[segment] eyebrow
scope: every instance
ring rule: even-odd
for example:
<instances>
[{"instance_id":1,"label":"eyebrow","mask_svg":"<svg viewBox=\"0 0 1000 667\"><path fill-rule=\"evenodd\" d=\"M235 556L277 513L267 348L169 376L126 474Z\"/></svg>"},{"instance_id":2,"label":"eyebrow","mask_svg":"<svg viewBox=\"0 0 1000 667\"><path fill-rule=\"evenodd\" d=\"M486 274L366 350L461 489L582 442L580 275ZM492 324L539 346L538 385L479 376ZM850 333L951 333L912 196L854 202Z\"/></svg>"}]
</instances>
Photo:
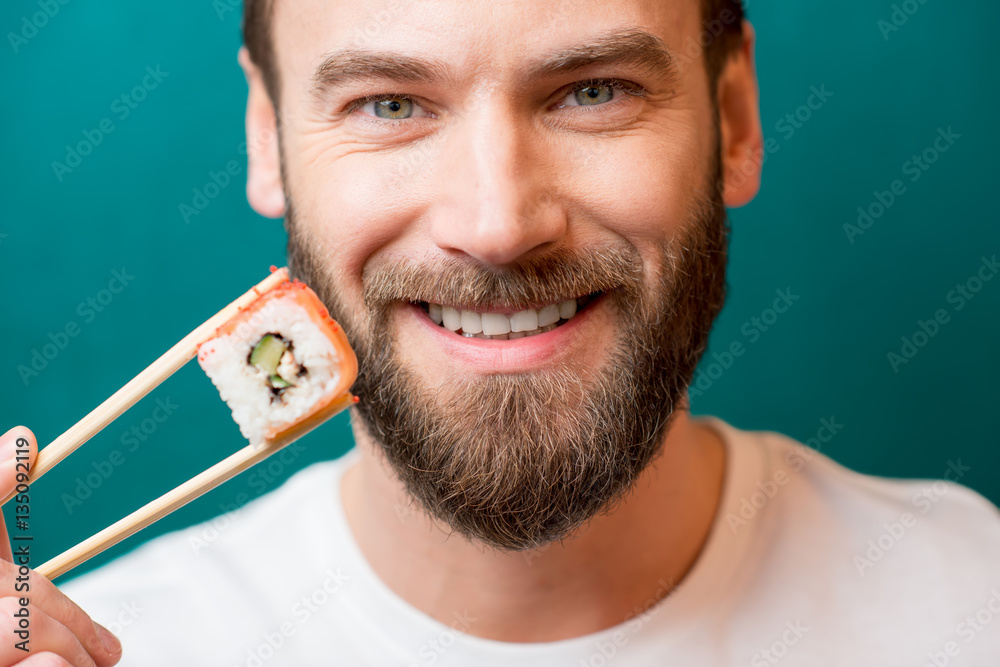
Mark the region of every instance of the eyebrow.
<instances>
[{"instance_id":1,"label":"eyebrow","mask_svg":"<svg viewBox=\"0 0 1000 667\"><path fill-rule=\"evenodd\" d=\"M405 56L400 54L353 50L344 50L327 55L316 69L312 78L312 88L314 93L319 93L354 82L363 82L377 79L404 84L427 82L446 82L452 79L449 68L444 64L434 60Z\"/></svg>"},{"instance_id":2,"label":"eyebrow","mask_svg":"<svg viewBox=\"0 0 1000 667\"><path fill-rule=\"evenodd\" d=\"M559 50L543 56L520 69L518 74L529 79L543 78L591 67L614 65L628 65L637 66L649 74L673 79L677 73L675 57L660 38L643 30L631 29L613 32L591 40L587 43ZM315 70L312 79L312 92L317 95L350 83L378 80L404 84L427 83L454 84L456 80L453 70L445 63L435 59L419 58L396 53L349 49L327 54Z\"/></svg>"},{"instance_id":3,"label":"eyebrow","mask_svg":"<svg viewBox=\"0 0 1000 667\"><path fill-rule=\"evenodd\" d=\"M650 74L672 78L677 74L676 61L671 51L659 37L643 30L633 29L619 31L600 37L587 44L573 47L555 52L529 66L526 73L528 77L537 78L574 71L588 67L603 65L633 65L645 70Z\"/></svg>"}]
</instances>

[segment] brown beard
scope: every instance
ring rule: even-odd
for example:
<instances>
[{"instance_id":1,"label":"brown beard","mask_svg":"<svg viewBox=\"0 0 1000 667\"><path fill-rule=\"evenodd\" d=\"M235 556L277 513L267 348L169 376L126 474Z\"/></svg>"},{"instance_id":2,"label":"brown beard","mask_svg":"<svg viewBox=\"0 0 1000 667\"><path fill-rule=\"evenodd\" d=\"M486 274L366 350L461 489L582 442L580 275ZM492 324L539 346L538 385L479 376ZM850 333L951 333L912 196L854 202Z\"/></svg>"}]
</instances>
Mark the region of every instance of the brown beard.
<instances>
[{"instance_id":1,"label":"brown beard","mask_svg":"<svg viewBox=\"0 0 1000 667\"><path fill-rule=\"evenodd\" d=\"M344 329L358 356L360 372L352 391L361 397L354 414L409 492L428 513L469 538L502 550L527 550L563 538L621 498L658 453L675 411L682 408L686 391L724 300L727 228L716 159L706 196L697 196L682 234L659 247L658 267L646 267L651 286L645 288L642 261L631 246L554 252L503 269L458 260L427 265L415 261L369 262L362 275L368 323L353 318L317 245L295 223L290 200L287 215L289 264L293 275L312 286ZM563 366L531 372L450 377L436 391L423 385L418 375L399 360L391 315L404 302L458 303L483 309L499 306L543 304L600 291L619 331L603 365L586 371Z\"/></svg>"}]
</instances>

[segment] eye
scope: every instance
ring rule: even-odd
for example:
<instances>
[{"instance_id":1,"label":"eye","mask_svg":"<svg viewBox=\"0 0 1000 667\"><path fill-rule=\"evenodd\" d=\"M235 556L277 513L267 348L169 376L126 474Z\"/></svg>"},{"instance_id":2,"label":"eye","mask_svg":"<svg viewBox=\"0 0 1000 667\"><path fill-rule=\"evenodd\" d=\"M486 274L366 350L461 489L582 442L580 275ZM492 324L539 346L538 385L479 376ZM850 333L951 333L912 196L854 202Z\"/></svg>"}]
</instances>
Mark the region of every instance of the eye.
<instances>
[{"instance_id":1,"label":"eye","mask_svg":"<svg viewBox=\"0 0 1000 667\"><path fill-rule=\"evenodd\" d=\"M381 120L403 120L416 117L424 117L430 115L410 98L399 96L382 96L359 100L352 105L352 109L358 109L368 115Z\"/></svg>"},{"instance_id":2,"label":"eye","mask_svg":"<svg viewBox=\"0 0 1000 667\"><path fill-rule=\"evenodd\" d=\"M556 106L557 108L577 106L601 106L619 99L626 95L641 97L646 94L643 88L625 81L615 80L594 80L577 83Z\"/></svg>"},{"instance_id":3,"label":"eye","mask_svg":"<svg viewBox=\"0 0 1000 667\"><path fill-rule=\"evenodd\" d=\"M570 105L583 106L589 106L603 104L612 100L617 92L615 88L609 85L603 84L601 85L592 85L574 90L568 97L571 101Z\"/></svg>"}]
</instances>

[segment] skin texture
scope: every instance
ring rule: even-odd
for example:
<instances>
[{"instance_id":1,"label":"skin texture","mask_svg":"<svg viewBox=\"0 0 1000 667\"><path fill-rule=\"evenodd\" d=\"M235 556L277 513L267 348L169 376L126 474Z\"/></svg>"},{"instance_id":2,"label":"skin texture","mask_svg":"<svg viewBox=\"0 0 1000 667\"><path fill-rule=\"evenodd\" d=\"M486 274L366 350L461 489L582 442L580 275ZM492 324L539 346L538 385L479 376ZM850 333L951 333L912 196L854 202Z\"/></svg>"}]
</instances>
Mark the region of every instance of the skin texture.
<instances>
[{"instance_id":1,"label":"skin texture","mask_svg":"<svg viewBox=\"0 0 1000 667\"><path fill-rule=\"evenodd\" d=\"M700 35L699 3L626 2L474 3L451 0L425 2L323 3L278 3L273 35L281 81L278 112L268 97L258 70L243 52L240 58L250 85L246 125L251 153L247 198L260 214L279 218L294 201L294 225L322 259L322 277L336 288L339 317L360 326L372 320L364 299L366 269L394 262L436 267L449 258L498 272L561 249L578 255L601 248L625 248L637 258L646 292L653 293L664 270L663 245L684 237L697 199L706 195L717 150L723 203L736 207L752 199L758 189L761 142L750 26L744 25L745 47L731 58L716 83L717 128L703 59L677 56L671 68L627 61L538 73L537 64L554 53L586 48L623 35L648 34L675 51ZM723 445L710 429L691 422L683 401L663 439L659 456L638 475L625 497L560 540L518 553L488 548L478 540L456 539L450 526L416 504L362 419L352 419L362 460L344 477L344 503L356 540L377 574L404 600L443 622L467 611L477 619L471 634L506 641L548 641L577 636L621 623L631 609L680 582L698 556L715 514L725 466ZM447 390L449 378L519 372L554 373L555 360L505 355L480 363L452 354L408 315L400 302L388 322L398 360L422 389ZM621 328L612 308L598 307L573 336L563 336L558 358L559 369L580 375L605 363ZM641 87L642 95L622 94L596 108L571 107L575 86L592 79L616 79ZM373 118L374 106L352 103L373 95L402 97L417 104L414 117L388 122ZM372 54L420 59L434 77L415 77L416 67L381 69L411 72L406 82L376 72ZM323 72L342 73L349 68L369 75L318 87Z\"/></svg>"}]
</instances>

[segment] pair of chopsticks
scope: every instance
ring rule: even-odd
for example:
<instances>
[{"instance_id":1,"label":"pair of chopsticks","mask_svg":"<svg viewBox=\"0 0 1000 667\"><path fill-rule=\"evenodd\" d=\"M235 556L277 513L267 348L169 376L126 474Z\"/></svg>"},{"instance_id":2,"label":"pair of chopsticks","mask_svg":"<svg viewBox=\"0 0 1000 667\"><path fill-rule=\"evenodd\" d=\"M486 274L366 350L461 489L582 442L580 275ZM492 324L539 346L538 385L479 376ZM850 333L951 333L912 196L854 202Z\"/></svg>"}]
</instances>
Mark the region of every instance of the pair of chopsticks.
<instances>
[{"instance_id":1,"label":"pair of chopsticks","mask_svg":"<svg viewBox=\"0 0 1000 667\"><path fill-rule=\"evenodd\" d=\"M61 575L174 511L282 449L352 403L352 396L347 392L342 400L336 401L321 413L305 420L277 438L258 446L250 445L240 450L186 482L37 568L37 572L51 580ZM287 268L273 270L267 278L224 308L185 337L85 417L38 453L34 465L29 472L29 483L33 483L71 453L98 433L197 355L198 347L214 336L217 329L264 293L289 280ZM8 502L17 492L12 492L0 504Z\"/></svg>"}]
</instances>

